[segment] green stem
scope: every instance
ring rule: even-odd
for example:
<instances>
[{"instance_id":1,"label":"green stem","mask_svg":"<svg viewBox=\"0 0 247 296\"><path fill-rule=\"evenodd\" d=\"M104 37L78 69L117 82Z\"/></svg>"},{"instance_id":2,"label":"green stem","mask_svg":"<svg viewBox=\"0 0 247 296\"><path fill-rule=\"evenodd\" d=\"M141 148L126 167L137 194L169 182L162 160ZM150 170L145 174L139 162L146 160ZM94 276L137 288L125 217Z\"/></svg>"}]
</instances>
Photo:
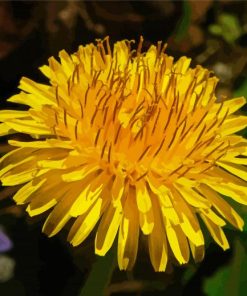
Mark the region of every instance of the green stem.
<instances>
[{"instance_id":1,"label":"green stem","mask_svg":"<svg viewBox=\"0 0 247 296\"><path fill-rule=\"evenodd\" d=\"M105 291L111 279L113 271L114 271L116 264L116 247L113 246L104 257L101 257L97 256L97 260L96 261L93 265L92 269L85 284L82 288L78 296L103 296L105 295Z\"/></svg>"}]
</instances>

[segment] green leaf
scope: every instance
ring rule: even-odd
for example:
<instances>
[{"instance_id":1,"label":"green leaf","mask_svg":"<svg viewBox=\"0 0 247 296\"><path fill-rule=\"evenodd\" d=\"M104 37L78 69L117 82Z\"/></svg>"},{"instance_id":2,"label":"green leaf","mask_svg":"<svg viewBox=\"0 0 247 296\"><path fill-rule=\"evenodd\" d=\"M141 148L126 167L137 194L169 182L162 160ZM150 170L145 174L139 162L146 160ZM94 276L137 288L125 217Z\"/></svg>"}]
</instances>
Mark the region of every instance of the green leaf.
<instances>
[{"instance_id":1,"label":"green leaf","mask_svg":"<svg viewBox=\"0 0 247 296\"><path fill-rule=\"evenodd\" d=\"M227 292L226 287L226 283L228 280L230 275L230 271L229 268L222 268L211 278L206 280L205 284L204 285L204 292L209 296L215 296L222 295L227 296L225 293Z\"/></svg>"},{"instance_id":2,"label":"green leaf","mask_svg":"<svg viewBox=\"0 0 247 296\"><path fill-rule=\"evenodd\" d=\"M197 265L193 263L193 265L186 266L186 268L182 276L181 280L183 285L185 285L190 281L197 271L198 267Z\"/></svg>"},{"instance_id":3,"label":"green leaf","mask_svg":"<svg viewBox=\"0 0 247 296\"><path fill-rule=\"evenodd\" d=\"M177 26L175 33L175 38L174 38L176 42L178 42L182 40L187 34L190 25L191 19L191 7L187 0L186 2L185 0L183 2L183 13L181 18Z\"/></svg>"},{"instance_id":4,"label":"green leaf","mask_svg":"<svg viewBox=\"0 0 247 296\"><path fill-rule=\"evenodd\" d=\"M113 246L104 257L101 257L97 256L97 260L93 265L92 269L87 280L80 293L79 296L101 296L105 295L105 290L109 283L111 279L112 274L116 265L116 247Z\"/></svg>"},{"instance_id":5,"label":"green leaf","mask_svg":"<svg viewBox=\"0 0 247 296\"><path fill-rule=\"evenodd\" d=\"M204 284L203 288L206 295L211 296L219 296L217 295L231 296L235 295L242 296L246 295L247 276L247 255L245 250L244 245L241 241L236 239L235 241L233 258L229 265L223 267L216 272L212 277L207 279Z\"/></svg>"},{"instance_id":6,"label":"green leaf","mask_svg":"<svg viewBox=\"0 0 247 296\"><path fill-rule=\"evenodd\" d=\"M238 19L235 15L227 13L223 13L219 15L217 19L217 23L209 26L209 31L213 34L217 35L221 35L227 42L231 44L235 42L237 38L239 38L240 37L242 33L242 29Z\"/></svg>"},{"instance_id":7,"label":"green leaf","mask_svg":"<svg viewBox=\"0 0 247 296\"><path fill-rule=\"evenodd\" d=\"M222 30L221 26L220 26L216 24L213 24L209 26L209 30L212 34L217 35L222 35Z\"/></svg>"},{"instance_id":8,"label":"green leaf","mask_svg":"<svg viewBox=\"0 0 247 296\"><path fill-rule=\"evenodd\" d=\"M247 99L247 79L245 79L241 85L237 90L235 90L233 94L234 94L234 97L245 96Z\"/></svg>"}]
</instances>

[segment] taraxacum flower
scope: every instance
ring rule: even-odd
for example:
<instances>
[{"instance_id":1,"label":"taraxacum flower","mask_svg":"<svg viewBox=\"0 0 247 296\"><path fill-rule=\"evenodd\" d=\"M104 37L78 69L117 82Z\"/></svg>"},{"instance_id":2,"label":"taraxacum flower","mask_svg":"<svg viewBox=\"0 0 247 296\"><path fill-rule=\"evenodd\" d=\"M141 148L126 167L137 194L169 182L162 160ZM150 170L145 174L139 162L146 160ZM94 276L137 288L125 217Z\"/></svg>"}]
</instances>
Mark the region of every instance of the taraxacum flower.
<instances>
[{"instance_id":1,"label":"taraxacum flower","mask_svg":"<svg viewBox=\"0 0 247 296\"><path fill-rule=\"evenodd\" d=\"M146 52L142 52L142 37L135 51L132 47L132 41L125 40L115 43L113 53L106 38L93 44L79 47L78 51L70 56L64 50L59 53L60 63L51 56L48 66L41 66L41 70L50 81L48 85L36 83L26 78L21 78L20 85L22 92L10 98L10 102L28 105L28 111L4 110L0 112L0 134L21 133L30 135L32 140L24 142L13 140L8 143L16 148L1 158L0 178L4 187L24 184L13 197L17 204L28 204L27 211L32 216L51 210L42 230L50 237L59 232L70 219L75 220L67 238L75 247L83 242L98 223L95 241L95 253L103 256L111 247L118 233L118 262L120 269L131 269L136 259L140 231L146 236L152 265L156 271L165 271L170 250L181 265L189 261L190 251L197 262L204 257L204 239L198 219L202 219L215 241L224 249L230 247L222 229L227 221L237 228L242 229L243 221L221 195L228 196L242 204L247 204L246 173L247 140L234 133L247 126L247 117L232 114L245 104L244 97L220 101L215 96L217 78L200 66L189 68L190 59L182 57L176 62L164 52L166 47L160 41L156 46L152 45Z\"/></svg>"}]
</instances>

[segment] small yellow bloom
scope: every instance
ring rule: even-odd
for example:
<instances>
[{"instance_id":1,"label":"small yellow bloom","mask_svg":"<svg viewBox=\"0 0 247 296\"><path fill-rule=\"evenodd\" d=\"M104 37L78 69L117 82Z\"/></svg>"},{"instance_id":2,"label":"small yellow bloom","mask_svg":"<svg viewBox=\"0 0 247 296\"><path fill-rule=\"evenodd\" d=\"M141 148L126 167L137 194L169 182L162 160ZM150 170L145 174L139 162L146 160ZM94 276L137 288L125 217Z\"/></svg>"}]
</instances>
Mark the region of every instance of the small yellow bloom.
<instances>
[{"instance_id":1,"label":"small yellow bloom","mask_svg":"<svg viewBox=\"0 0 247 296\"><path fill-rule=\"evenodd\" d=\"M74 222L67 239L75 246L82 244L98 223L95 241L95 253L102 256L109 250L118 234L118 262L120 269L131 269L135 263L140 233L146 236L152 265L156 271L164 271L171 251L180 264L188 262L191 253L196 261L202 260L204 253L204 239L198 219L202 219L213 238L225 251L229 246L222 227L228 222L239 229L243 229L243 220L225 200L223 194L242 204L247 204L246 173L247 140L234 133L247 126L247 117L233 114L246 103L243 97L222 101L217 100L215 93L217 78L200 66L190 69L190 59L183 57L176 62L164 52L166 46L159 42L156 46L152 45L146 52L142 52L142 37L135 51L131 41L126 40L115 43L113 52L106 37L95 44L80 46L76 54L68 55L64 50L59 53L60 63L51 56L48 66L41 66L41 70L50 81L48 85L37 83L23 77L20 82L20 93L11 97L8 101L29 106L28 111L0 110L0 134L21 133L30 135L30 141L8 141L15 149L0 159L0 178L4 186L24 185L13 195L17 204L28 204L27 211L31 217L50 210L42 230L50 237L59 232L71 218Z\"/></svg>"}]
</instances>

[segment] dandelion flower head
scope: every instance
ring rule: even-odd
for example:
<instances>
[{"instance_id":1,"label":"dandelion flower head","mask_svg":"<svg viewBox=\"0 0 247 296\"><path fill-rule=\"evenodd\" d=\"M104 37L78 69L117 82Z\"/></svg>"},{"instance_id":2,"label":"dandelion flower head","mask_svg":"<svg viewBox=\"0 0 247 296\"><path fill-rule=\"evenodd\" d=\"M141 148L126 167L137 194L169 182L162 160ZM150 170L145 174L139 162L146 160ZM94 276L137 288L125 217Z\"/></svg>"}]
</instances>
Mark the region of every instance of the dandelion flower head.
<instances>
[{"instance_id":1,"label":"dandelion flower head","mask_svg":"<svg viewBox=\"0 0 247 296\"><path fill-rule=\"evenodd\" d=\"M80 46L77 52L71 55L62 50L59 54L60 62L51 56L48 64L39 68L49 80L49 84L37 83L27 78L22 78L19 86L21 92L11 97L8 101L28 106L27 111L7 110L0 111L0 135L19 133L31 136L27 141L8 140L14 149L3 156L0 161L0 179L3 186L21 185L13 198L17 204L26 204L29 215L33 216L49 212L42 230L49 236L57 234L70 219L72 223L67 239L75 246L81 244L95 228L95 253L104 256L117 239L119 269L131 269L135 263L140 235L145 238L152 265L156 271L165 271L170 255L180 264L187 263L191 253L196 262L202 260L204 255L204 237L200 225L204 223L215 242L225 250L230 246L222 228L227 222L239 229L243 229L243 220L226 200L226 196L241 204L247 204L246 173L247 140L235 133L247 126L247 117L234 113L246 103L243 97L227 100L219 100L215 94L217 79L211 72L200 66L190 69L190 58L182 57L176 61L165 53L166 46L160 42L150 46L146 52L142 51L143 37L135 47L133 41L123 40L110 47L108 38L85 46Z\"/></svg>"}]
</instances>

